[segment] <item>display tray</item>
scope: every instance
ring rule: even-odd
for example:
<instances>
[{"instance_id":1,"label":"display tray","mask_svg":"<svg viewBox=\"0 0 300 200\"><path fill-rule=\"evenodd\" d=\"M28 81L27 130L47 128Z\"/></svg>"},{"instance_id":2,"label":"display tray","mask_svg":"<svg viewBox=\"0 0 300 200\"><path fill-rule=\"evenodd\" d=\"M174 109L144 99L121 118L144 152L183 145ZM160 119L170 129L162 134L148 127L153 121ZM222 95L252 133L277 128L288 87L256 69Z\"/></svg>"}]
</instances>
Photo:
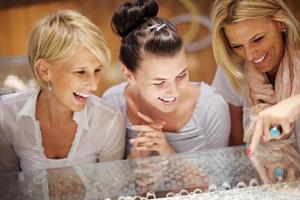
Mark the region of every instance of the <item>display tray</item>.
<instances>
[{"instance_id":1,"label":"display tray","mask_svg":"<svg viewBox=\"0 0 300 200\"><path fill-rule=\"evenodd\" d=\"M0 199L118 199L122 200L133 199L202 199L239 199L300 199L300 156L293 148L273 151L260 150L249 159L245 154L246 150L244 146L240 146L173 155L165 157L155 156L142 159L126 160L78 165L72 167L24 172L20 172L0 174Z\"/></svg>"}]
</instances>

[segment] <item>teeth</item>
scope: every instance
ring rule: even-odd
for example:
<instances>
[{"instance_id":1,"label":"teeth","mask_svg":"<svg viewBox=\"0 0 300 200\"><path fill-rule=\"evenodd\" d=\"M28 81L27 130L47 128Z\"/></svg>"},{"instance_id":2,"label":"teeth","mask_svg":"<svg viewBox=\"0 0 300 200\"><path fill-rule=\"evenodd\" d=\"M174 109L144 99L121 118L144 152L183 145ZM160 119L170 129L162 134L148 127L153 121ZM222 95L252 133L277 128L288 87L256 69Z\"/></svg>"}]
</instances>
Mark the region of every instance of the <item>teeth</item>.
<instances>
[{"instance_id":1,"label":"teeth","mask_svg":"<svg viewBox=\"0 0 300 200\"><path fill-rule=\"evenodd\" d=\"M90 95L88 94L81 93L77 92L74 92L75 94L84 98L86 98Z\"/></svg>"},{"instance_id":2,"label":"teeth","mask_svg":"<svg viewBox=\"0 0 300 200\"><path fill-rule=\"evenodd\" d=\"M263 61L266 56L266 55L265 53L262 57L256 60L254 60L254 63L258 64L259 63Z\"/></svg>"},{"instance_id":3,"label":"teeth","mask_svg":"<svg viewBox=\"0 0 300 200\"><path fill-rule=\"evenodd\" d=\"M176 97L164 98L160 97L159 99L160 99L166 102L170 102L176 99L174 98Z\"/></svg>"}]
</instances>

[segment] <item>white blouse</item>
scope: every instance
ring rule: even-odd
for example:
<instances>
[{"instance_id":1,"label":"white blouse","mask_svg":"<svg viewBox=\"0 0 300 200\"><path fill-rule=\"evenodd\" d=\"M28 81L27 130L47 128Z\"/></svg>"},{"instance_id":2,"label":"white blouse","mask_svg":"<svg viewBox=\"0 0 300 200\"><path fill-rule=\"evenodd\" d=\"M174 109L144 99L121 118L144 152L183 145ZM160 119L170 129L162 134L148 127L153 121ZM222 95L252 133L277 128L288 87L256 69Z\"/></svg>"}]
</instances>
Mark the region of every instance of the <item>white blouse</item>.
<instances>
[{"instance_id":1,"label":"white blouse","mask_svg":"<svg viewBox=\"0 0 300 200\"><path fill-rule=\"evenodd\" d=\"M7 149L11 152L15 151L20 160L20 164L21 170L29 170L64 167L74 165L81 163L91 163L109 160L121 159L124 157L125 139L125 130L124 119L119 111L108 104L100 98L94 95L89 96L85 108L79 112L74 112L73 119L77 125L77 131L70 150L67 157L63 159L50 159L46 157L42 143L41 132L39 121L35 119L36 107L36 103L39 90L32 90L26 92L8 95L1 99L0 104L0 145L0 149ZM15 160L12 155L7 155L8 160L4 160L5 155L0 155L0 164L7 168L12 167Z\"/></svg>"}]
</instances>

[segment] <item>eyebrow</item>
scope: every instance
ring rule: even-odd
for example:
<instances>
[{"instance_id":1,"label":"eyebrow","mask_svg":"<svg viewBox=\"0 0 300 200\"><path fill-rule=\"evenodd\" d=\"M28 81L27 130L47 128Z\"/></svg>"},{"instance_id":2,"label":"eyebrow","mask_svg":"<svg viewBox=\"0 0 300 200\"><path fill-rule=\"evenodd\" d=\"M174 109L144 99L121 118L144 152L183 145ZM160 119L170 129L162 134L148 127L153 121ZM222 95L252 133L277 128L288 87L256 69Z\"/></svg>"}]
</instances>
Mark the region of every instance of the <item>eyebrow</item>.
<instances>
[{"instance_id":1,"label":"eyebrow","mask_svg":"<svg viewBox=\"0 0 300 200\"><path fill-rule=\"evenodd\" d=\"M257 38L258 35L262 33L258 33L255 35L251 38L250 37L250 41L251 41Z\"/></svg>"},{"instance_id":2,"label":"eyebrow","mask_svg":"<svg viewBox=\"0 0 300 200\"><path fill-rule=\"evenodd\" d=\"M83 70L89 67L83 66L77 66L79 67L74 67L74 70ZM100 68L102 68L104 66L101 64L96 67L95 68L95 69Z\"/></svg>"},{"instance_id":3,"label":"eyebrow","mask_svg":"<svg viewBox=\"0 0 300 200\"><path fill-rule=\"evenodd\" d=\"M263 34L262 33L259 33L255 34L251 39L250 37L249 41L254 41L252 40L256 39L259 34ZM240 46L240 44L230 43L231 48L232 47L236 46Z\"/></svg>"},{"instance_id":4,"label":"eyebrow","mask_svg":"<svg viewBox=\"0 0 300 200\"><path fill-rule=\"evenodd\" d=\"M158 81L162 81L167 79L163 78L158 77L151 80ZM189 69L187 67L179 73L176 77L184 73Z\"/></svg>"}]
</instances>

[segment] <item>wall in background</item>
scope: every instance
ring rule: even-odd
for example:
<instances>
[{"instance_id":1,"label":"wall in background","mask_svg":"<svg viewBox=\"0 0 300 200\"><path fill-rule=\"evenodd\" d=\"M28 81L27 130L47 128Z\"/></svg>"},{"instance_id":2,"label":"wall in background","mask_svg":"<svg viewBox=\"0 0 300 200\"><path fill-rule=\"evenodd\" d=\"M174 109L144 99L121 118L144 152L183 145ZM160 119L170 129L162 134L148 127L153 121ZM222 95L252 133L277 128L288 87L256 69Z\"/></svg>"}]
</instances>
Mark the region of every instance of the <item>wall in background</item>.
<instances>
[{"instance_id":1,"label":"wall in background","mask_svg":"<svg viewBox=\"0 0 300 200\"><path fill-rule=\"evenodd\" d=\"M8 75L13 74L18 76L26 85L32 77L31 71L27 65L26 57L27 41L28 36L35 22L44 16L55 11L63 9L75 9L85 15L101 28L107 40L113 56L113 61L111 67L104 72L97 93L99 95L108 87L121 81L122 77L119 68L118 54L119 52L120 41L118 37L111 32L110 20L114 9L123 1L121 0L87 0L83 1L77 0L13 0L9 1L0 1L0 87L2 87ZM203 81L211 83L216 67L210 44L210 22L208 18L211 4L214 0L157 0L160 6L159 15L168 19L176 18L177 26L184 37L186 44L190 44L188 47L188 57L191 80L196 81ZM288 0L287 3L294 13L300 8L300 0ZM195 17L196 21L191 21L191 16ZM297 18L300 19L299 13Z\"/></svg>"}]
</instances>

